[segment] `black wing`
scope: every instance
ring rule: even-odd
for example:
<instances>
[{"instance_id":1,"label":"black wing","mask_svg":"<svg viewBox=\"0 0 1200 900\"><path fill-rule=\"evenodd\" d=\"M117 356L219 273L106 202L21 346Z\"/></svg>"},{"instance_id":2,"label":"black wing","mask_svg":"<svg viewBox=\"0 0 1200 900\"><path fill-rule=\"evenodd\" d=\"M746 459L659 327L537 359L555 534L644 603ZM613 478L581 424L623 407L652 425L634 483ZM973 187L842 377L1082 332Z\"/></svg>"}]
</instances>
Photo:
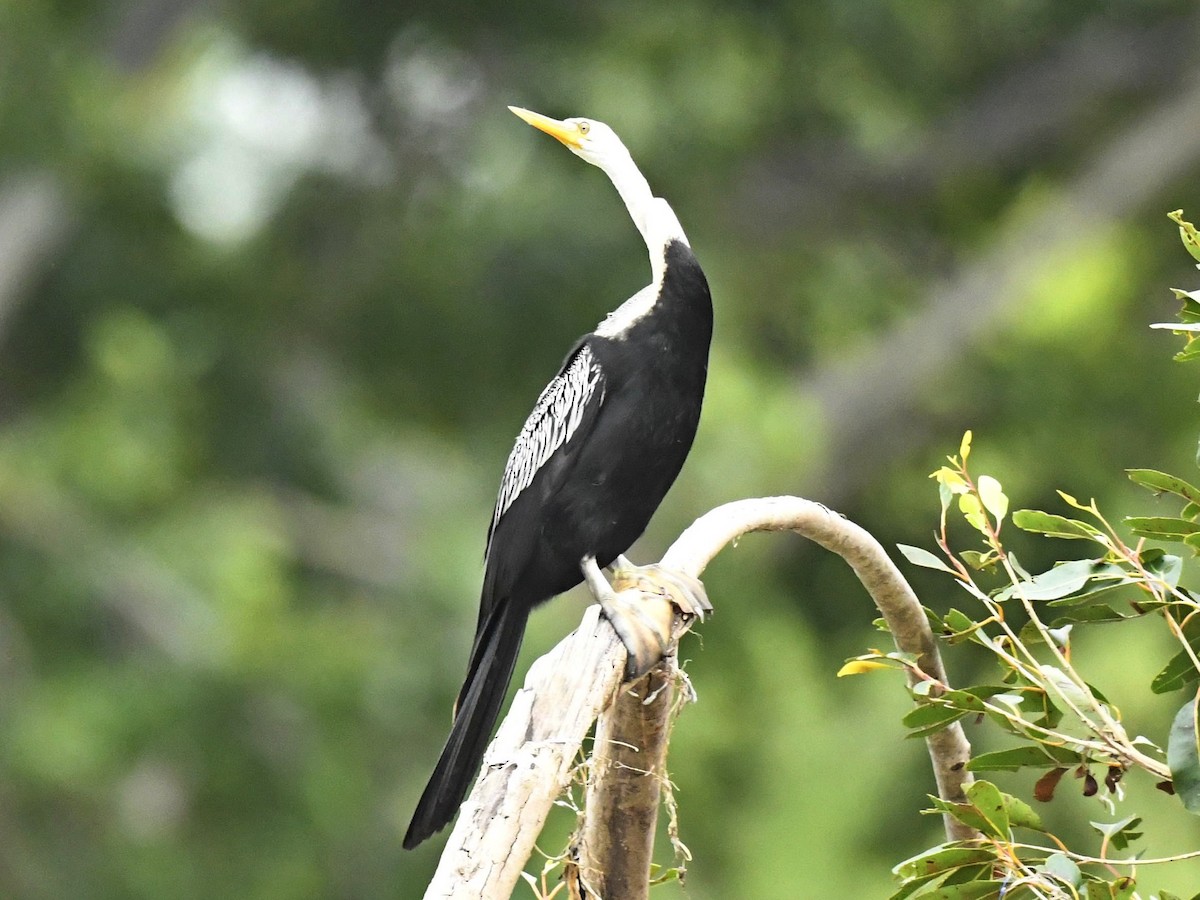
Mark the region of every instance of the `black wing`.
<instances>
[{"instance_id":1,"label":"black wing","mask_svg":"<svg viewBox=\"0 0 1200 900\"><path fill-rule=\"evenodd\" d=\"M488 535L486 558L497 523L521 493L531 484L538 472L558 449L570 439L603 399L603 373L588 343L581 343L567 360L558 374L543 390L517 438L507 461Z\"/></svg>"}]
</instances>

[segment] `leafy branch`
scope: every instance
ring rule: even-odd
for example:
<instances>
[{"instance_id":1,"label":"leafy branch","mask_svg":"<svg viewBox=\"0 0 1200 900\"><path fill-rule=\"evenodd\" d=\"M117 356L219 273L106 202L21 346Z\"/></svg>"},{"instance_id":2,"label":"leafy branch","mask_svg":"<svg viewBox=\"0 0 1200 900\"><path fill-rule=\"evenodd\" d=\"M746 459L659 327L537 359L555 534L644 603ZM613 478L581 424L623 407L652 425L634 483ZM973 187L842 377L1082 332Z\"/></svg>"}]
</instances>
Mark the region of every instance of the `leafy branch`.
<instances>
[{"instance_id":1,"label":"leafy branch","mask_svg":"<svg viewBox=\"0 0 1200 900\"><path fill-rule=\"evenodd\" d=\"M882 667L908 669L916 706L903 720L913 736L926 736L970 716L997 726L1019 741L1015 747L976 754L965 767L972 772L1043 770L1032 791L1036 801L1050 802L1064 775L1072 770L1085 796L1097 798L1112 815L1123 798L1122 780L1133 770L1149 775L1158 787L1177 796L1186 811L1200 815L1200 752L1197 729L1200 676L1200 597L1180 582L1200 548L1200 488L1182 478L1152 469L1127 470L1133 483L1183 503L1177 516L1133 516L1114 526L1092 499L1087 504L1060 490L1067 514L1030 509L1009 510L1010 501L998 479L987 474L975 476L969 466L973 435L967 431L956 454L931 474L939 489L940 515L932 550L902 544L899 549L911 564L948 574L972 601L965 611L953 607L942 615L927 610L934 632L949 645L976 645L991 654L1001 674L995 683L953 690L911 676L912 662L898 654L872 651L846 663L844 675ZM1137 898L1136 867L1175 862L1200 855L1196 852L1152 859L1122 856L1141 835L1141 816L1131 814L1113 822L1090 822L1101 838L1098 854L1082 854L1048 831L1032 806L981 779L966 787L966 802L950 803L936 797L929 812L951 816L980 833L978 840L944 843L901 863L893 871L901 885L893 899L1006 897ZM1072 632L1156 616L1179 648L1148 685L1154 694L1186 690L1189 695L1168 726L1166 749L1143 735L1129 736L1117 708L1084 675L1085 662L1072 658ZM1047 538L1084 542L1092 552L1033 574L1016 557L1007 524ZM1178 322L1154 325L1181 334L1186 341L1176 360L1200 358L1200 291L1173 291L1182 304ZM1189 252L1200 262L1200 233L1176 211L1171 215ZM962 521L977 543L962 549L955 544ZM1014 829L1034 831L1046 839L1038 843L1016 840Z\"/></svg>"}]
</instances>

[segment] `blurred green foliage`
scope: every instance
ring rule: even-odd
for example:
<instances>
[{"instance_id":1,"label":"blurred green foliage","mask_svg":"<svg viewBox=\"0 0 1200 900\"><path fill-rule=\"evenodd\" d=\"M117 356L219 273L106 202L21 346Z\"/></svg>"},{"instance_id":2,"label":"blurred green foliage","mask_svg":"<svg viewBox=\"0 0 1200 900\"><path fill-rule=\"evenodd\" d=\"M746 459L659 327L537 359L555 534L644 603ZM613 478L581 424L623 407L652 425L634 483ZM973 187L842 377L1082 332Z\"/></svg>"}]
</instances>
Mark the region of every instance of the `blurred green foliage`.
<instances>
[{"instance_id":1,"label":"blurred green foliage","mask_svg":"<svg viewBox=\"0 0 1200 900\"><path fill-rule=\"evenodd\" d=\"M1144 327L1173 307L1167 288L1186 277L1162 210L1195 203L1200 154L1180 136L1155 142L1154 116L1189 91L1200 22L1187 0L1108 5L1062 0L819 3L397 4L14 1L0 3L0 803L0 895L18 897L417 897L435 862L437 843L405 855L398 840L445 732L474 625L484 531L510 440L570 343L648 278L643 246L604 177L511 118L505 104L609 121L682 220L711 278L718 317L708 403L693 456L633 558L653 559L684 524L721 501L754 494L801 493L839 508L889 544L922 542L937 519L926 476L966 426L980 435L979 459L1021 506L1052 508L1055 487L1151 515L1119 472L1130 465L1185 472L1194 452L1193 379L1170 363L1170 338ZM749 539L717 560L705 582L719 612L687 651L701 701L680 720L672 753L693 897L886 897L891 864L936 840L937 824L916 814L932 784L919 743L903 741L904 692L885 679L834 680L838 663L872 641L872 610L842 563L782 537ZM543 652L579 618L575 595L534 616L525 654ZM1106 176L1110 150L1144 134L1129 170L1161 179ZM1097 678L1112 697L1131 659L1117 652ZM1151 707L1125 712L1161 739L1171 716ZM929 606L948 607L944 582L912 574ZM1080 201L1076 230L1037 229ZM919 341L897 356L905 326L917 324Z\"/></svg>"}]
</instances>

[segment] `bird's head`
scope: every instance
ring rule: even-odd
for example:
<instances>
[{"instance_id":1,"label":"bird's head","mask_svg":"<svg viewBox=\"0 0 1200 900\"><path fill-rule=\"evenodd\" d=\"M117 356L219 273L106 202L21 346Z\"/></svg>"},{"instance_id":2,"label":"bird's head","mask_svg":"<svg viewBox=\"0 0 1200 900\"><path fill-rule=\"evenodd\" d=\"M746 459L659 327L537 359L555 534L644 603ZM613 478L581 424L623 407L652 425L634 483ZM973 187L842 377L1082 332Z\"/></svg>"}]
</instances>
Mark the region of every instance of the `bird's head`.
<instances>
[{"instance_id":1,"label":"bird's head","mask_svg":"<svg viewBox=\"0 0 1200 900\"><path fill-rule=\"evenodd\" d=\"M611 163L629 158L629 152L613 130L607 125L593 119L574 117L563 120L557 120L519 107L509 106L511 111L529 124L553 136L574 153L586 161L603 169L608 169Z\"/></svg>"}]
</instances>

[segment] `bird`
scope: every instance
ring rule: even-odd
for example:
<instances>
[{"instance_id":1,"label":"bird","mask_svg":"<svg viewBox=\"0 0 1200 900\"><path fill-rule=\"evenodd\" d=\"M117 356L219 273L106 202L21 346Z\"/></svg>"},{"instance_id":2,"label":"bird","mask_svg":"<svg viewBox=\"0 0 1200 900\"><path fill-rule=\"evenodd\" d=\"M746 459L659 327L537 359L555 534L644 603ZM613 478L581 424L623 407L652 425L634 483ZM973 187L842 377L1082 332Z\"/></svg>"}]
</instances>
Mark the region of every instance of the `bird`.
<instances>
[{"instance_id":1,"label":"bird","mask_svg":"<svg viewBox=\"0 0 1200 900\"><path fill-rule=\"evenodd\" d=\"M600 569L637 569L622 555L644 530L678 475L693 444L701 414L713 326L713 306L708 282L675 213L666 201L656 196L613 128L595 119L576 117L558 120L512 105L513 113L608 175L647 245L652 279L573 345L560 369L538 397L508 456L487 536L479 613L467 673L456 703L451 731L411 820L402 845L410 850L444 828L454 817L481 761L514 670L529 614L534 607L586 581L629 653L628 673L643 663L642 627L616 599ZM698 583L665 574L667 582L691 588Z\"/></svg>"}]
</instances>

